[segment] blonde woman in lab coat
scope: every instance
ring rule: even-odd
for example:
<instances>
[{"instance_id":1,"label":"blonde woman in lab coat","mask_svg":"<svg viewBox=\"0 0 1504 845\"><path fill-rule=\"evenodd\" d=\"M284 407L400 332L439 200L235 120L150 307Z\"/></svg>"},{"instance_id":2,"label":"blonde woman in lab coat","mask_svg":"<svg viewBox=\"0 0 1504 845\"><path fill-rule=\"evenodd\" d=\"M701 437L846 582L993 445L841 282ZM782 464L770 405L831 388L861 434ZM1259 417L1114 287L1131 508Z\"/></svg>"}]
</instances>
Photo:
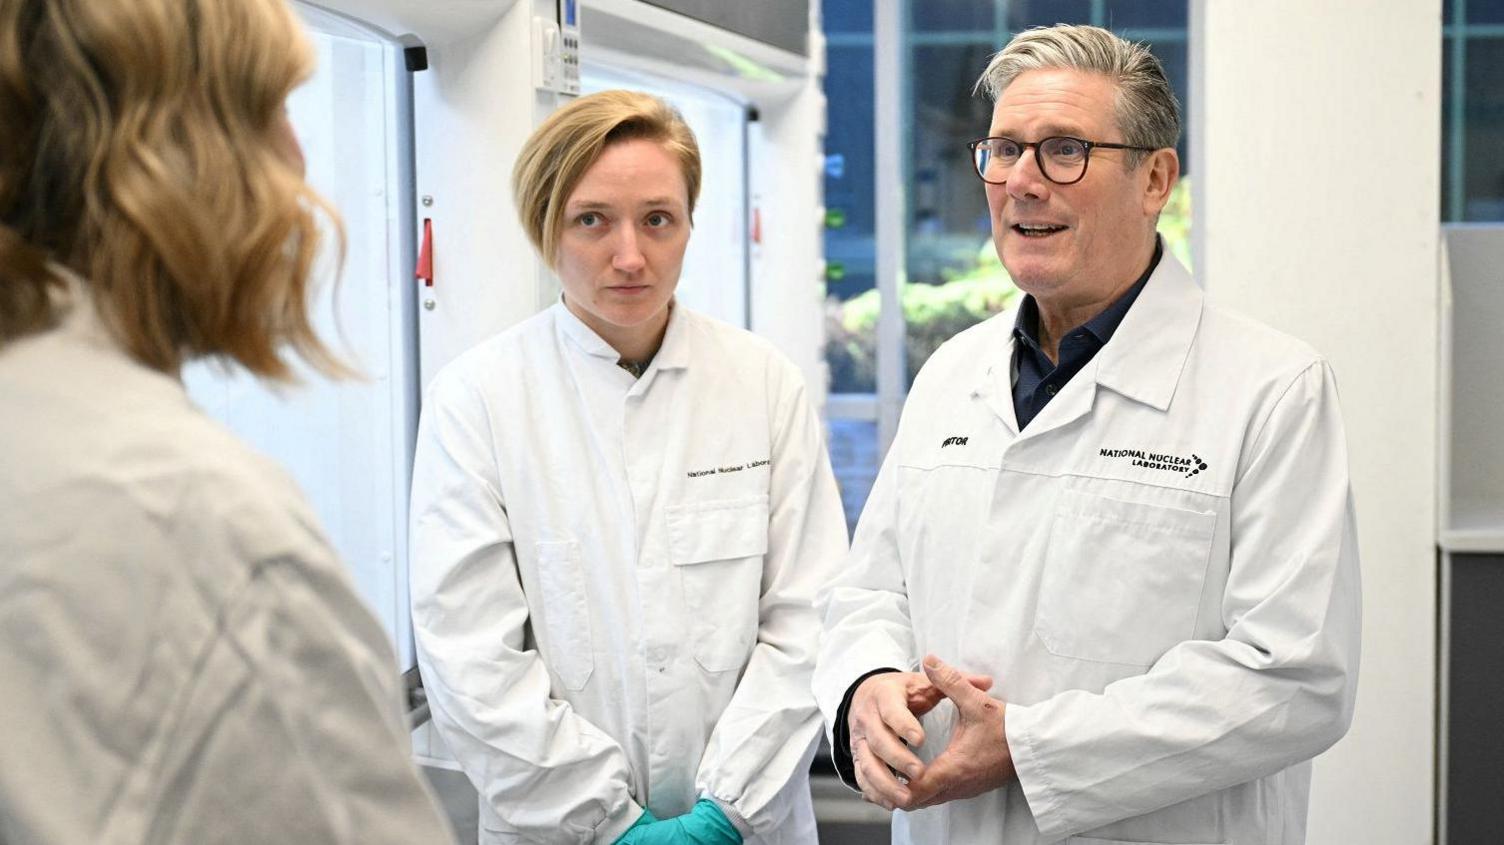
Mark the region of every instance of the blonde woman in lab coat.
<instances>
[{"instance_id":1,"label":"blonde woman in lab coat","mask_svg":"<svg viewBox=\"0 0 1504 845\"><path fill-rule=\"evenodd\" d=\"M305 302L319 232L300 151L284 109L285 98L312 71L312 51L284 0L0 0L0 517L0 843L427 843L451 841L451 831L414 766L401 709L395 656L290 477L192 406L179 376L186 359L216 355L264 378L288 378L287 345L330 372L340 372L310 328Z\"/></svg>"},{"instance_id":2,"label":"blonde woman in lab coat","mask_svg":"<svg viewBox=\"0 0 1504 845\"><path fill-rule=\"evenodd\" d=\"M797 368L757 336L694 313L673 301L701 178L698 146L680 115L656 97L610 90L576 100L552 115L530 138L515 164L514 189L522 225L563 286L562 301L473 349L440 371L427 391L419 436L412 501L412 606L419 659L438 731L480 792L481 842L814 843L816 834L806 774L821 723L809 687L819 625L811 600L846 550L844 522L820 427Z\"/></svg>"}]
</instances>

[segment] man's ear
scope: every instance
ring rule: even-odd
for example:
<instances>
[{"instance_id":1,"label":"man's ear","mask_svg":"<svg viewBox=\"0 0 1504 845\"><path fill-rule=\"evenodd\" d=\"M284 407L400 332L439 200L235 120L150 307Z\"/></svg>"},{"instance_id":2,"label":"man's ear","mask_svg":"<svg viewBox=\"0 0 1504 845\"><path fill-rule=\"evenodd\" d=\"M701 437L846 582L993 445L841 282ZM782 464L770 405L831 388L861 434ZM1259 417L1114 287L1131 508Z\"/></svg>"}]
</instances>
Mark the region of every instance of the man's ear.
<instances>
[{"instance_id":1,"label":"man's ear","mask_svg":"<svg viewBox=\"0 0 1504 845\"><path fill-rule=\"evenodd\" d=\"M1167 203L1180 174L1180 164L1177 152L1172 148L1162 148L1148 154L1146 159L1140 166L1146 175L1143 197L1143 208L1147 216L1152 218L1158 216Z\"/></svg>"}]
</instances>

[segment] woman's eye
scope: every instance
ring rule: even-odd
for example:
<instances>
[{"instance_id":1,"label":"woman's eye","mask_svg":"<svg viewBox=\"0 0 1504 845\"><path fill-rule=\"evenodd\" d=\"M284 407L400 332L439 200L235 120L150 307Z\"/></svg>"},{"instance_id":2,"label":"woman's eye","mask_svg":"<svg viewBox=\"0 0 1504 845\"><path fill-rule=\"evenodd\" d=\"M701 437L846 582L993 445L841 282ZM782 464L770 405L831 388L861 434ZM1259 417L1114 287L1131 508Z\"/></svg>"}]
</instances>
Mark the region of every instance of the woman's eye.
<instances>
[{"instance_id":1,"label":"woman's eye","mask_svg":"<svg viewBox=\"0 0 1504 845\"><path fill-rule=\"evenodd\" d=\"M660 228L668 225L671 221L671 217L665 213L655 212L647 216L646 221L649 226L656 228Z\"/></svg>"},{"instance_id":2,"label":"woman's eye","mask_svg":"<svg viewBox=\"0 0 1504 845\"><path fill-rule=\"evenodd\" d=\"M601 216L593 212L587 212L576 218L579 224L586 227L592 227L598 225L601 221Z\"/></svg>"}]
</instances>

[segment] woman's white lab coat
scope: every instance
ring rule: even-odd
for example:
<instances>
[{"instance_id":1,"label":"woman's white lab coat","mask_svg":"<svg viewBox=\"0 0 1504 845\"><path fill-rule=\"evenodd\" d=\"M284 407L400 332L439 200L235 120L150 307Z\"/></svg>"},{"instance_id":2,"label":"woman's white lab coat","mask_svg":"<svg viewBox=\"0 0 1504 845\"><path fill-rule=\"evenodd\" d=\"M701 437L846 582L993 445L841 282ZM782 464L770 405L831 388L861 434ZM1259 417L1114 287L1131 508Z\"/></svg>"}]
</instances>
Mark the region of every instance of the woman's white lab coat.
<instances>
[{"instance_id":1,"label":"woman's white lab coat","mask_svg":"<svg viewBox=\"0 0 1504 845\"><path fill-rule=\"evenodd\" d=\"M560 303L461 356L433 379L422 412L412 500L412 604L419 659L439 733L480 791L482 842L612 842L648 806L659 818L682 814L702 795L719 800L755 843L815 842L806 773L820 724L809 684L819 631L812 599L845 554L845 526L820 427L798 370L763 340L675 305L660 350L639 380L617 366L617 354Z\"/></svg>"},{"instance_id":2,"label":"woman's white lab coat","mask_svg":"<svg viewBox=\"0 0 1504 845\"><path fill-rule=\"evenodd\" d=\"M397 664L382 628L363 605L293 480L193 407L180 381L134 362L106 333L87 301L79 301L61 327L0 346L0 715L0 843L425 843L453 841L448 825L411 760L410 737L401 714Z\"/></svg>"},{"instance_id":3,"label":"woman's white lab coat","mask_svg":"<svg viewBox=\"0 0 1504 845\"><path fill-rule=\"evenodd\" d=\"M873 667L909 668L927 653L997 680L991 694L1006 701L1006 731L1019 779L1002 790L896 817L894 841L922 843L1206 843L1290 845L1304 841L1311 758L1341 737L1351 719L1359 651L1359 569L1345 442L1331 369L1309 346L1207 304L1182 265L1167 254L1110 341L1019 434L1011 401L1012 312L964 332L934 354L913 386L896 439L862 516L848 565L825 598L827 630L815 679L816 696L831 719L851 682ZM945 747L954 710L947 703L929 716L921 757L931 758Z\"/></svg>"}]
</instances>

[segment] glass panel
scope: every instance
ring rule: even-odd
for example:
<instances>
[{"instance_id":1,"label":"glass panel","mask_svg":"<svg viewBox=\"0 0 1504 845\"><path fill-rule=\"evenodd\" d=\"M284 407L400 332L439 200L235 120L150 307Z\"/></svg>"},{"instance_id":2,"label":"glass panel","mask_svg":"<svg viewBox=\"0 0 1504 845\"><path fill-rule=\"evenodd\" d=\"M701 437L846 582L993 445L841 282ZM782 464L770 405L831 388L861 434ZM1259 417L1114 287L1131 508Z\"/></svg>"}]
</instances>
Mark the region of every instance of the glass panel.
<instances>
[{"instance_id":1,"label":"glass panel","mask_svg":"<svg viewBox=\"0 0 1504 845\"><path fill-rule=\"evenodd\" d=\"M1105 18L1100 24L1115 30L1130 28L1169 28L1183 31L1187 28L1189 7L1187 0L1104 0Z\"/></svg>"},{"instance_id":2,"label":"glass panel","mask_svg":"<svg viewBox=\"0 0 1504 845\"><path fill-rule=\"evenodd\" d=\"M1469 24L1497 24L1504 23L1504 0L1466 0L1465 9L1465 22ZM1451 18L1443 18L1449 21Z\"/></svg>"},{"instance_id":3,"label":"glass panel","mask_svg":"<svg viewBox=\"0 0 1504 845\"><path fill-rule=\"evenodd\" d=\"M824 241L827 264L827 360L831 374L831 393L873 393L875 389L875 337L878 310L875 271L875 181L874 150L873 53L870 41L866 46L830 47L825 89L828 102L827 163L824 188L827 222Z\"/></svg>"},{"instance_id":4,"label":"glass panel","mask_svg":"<svg viewBox=\"0 0 1504 845\"><path fill-rule=\"evenodd\" d=\"M907 331L906 360L909 382L938 345L961 330L1009 306L1016 294L995 256L983 184L975 174L965 142L985 135L991 119L991 104L984 95L972 96L972 87L996 46L989 44L914 47L912 51L912 124L909 238L907 252L908 284L903 295Z\"/></svg>"},{"instance_id":5,"label":"glass panel","mask_svg":"<svg viewBox=\"0 0 1504 845\"><path fill-rule=\"evenodd\" d=\"M1017 32L1030 27L1039 26L1049 26L1059 23L1092 23L1092 0L1015 0L1008 4L1007 27L1010 32Z\"/></svg>"},{"instance_id":6,"label":"glass panel","mask_svg":"<svg viewBox=\"0 0 1504 845\"><path fill-rule=\"evenodd\" d=\"M910 15L912 30L918 32L955 31L991 31L994 25L995 9L994 3L976 0L921 0L910 3Z\"/></svg>"},{"instance_id":7,"label":"glass panel","mask_svg":"<svg viewBox=\"0 0 1504 845\"><path fill-rule=\"evenodd\" d=\"M1504 220L1504 157L1498 153L1504 146L1504 38L1474 38L1466 39L1466 56L1463 155L1464 181L1463 189L1464 199L1463 219L1470 222ZM1468 8L1471 17L1472 5L1470 1Z\"/></svg>"},{"instance_id":8,"label":"glass panel","mask_svg":"<svg viewBox=\"0 0 1504 845\"><path fill-rule=\"evenodd\" d=\"M1454 53L1460 39L1443 37L1441 99L1442 107L1440 163L1441 167L1440 181L1442 190L1440 215L1443 222L1458 222L1462 219L1461 208L1461 198L1454 189L1454 177L1460 170L1456 163L1461 162L1453 154L1455 111L1454 104L1456 92L1453 69Z\"/></svg>"},{"instance_id":9,"label":"glass panel","mask_svg":"<svg viewBox=\"0 0 1504 845\"><path fill-rule=\"evenodd\" d=\"M416 419L415 334L410 272L396 272L412 236L400 222L410 206L397 164L395 50L378 42L313 31L318 71L288 99L290 117L305 153L308 181L339 210L349 244L343 271L333 265L333 239L326 236L316 279L315 326L330 347L368 378L337 383L297 366L300 385L274 392L238 369L199 362L184 369L184 380L194 401L262 452L283 465L299 483L341 559L350 567L357 587L391 636L404 668L411 664L406 611L406 513L411 431Z\"/></svg>"},{"instance_id":10,"label":"glass panel","mask_svg":"<svg viewBox=\"0 0 1504 845\"><path fill-rule=\"evenodd\" d=\"M870 36L873 26L873 8L871 0L824 0L821 7L824 28L827 33L862 33Z\"/></svg>"},{"instance_id":11,"label":"glass panel","mask_svg":"<svg viewBox=\"0 0 1504 845\"><path fill-rule=\"evenodd\" d=\"M869 42L866 46L830 47L828 69L825 81L828 115L825 145L827 164L824 182L824 199L827 210L837 215L829 220L825 238L827 257L846 262L844 277L830 279L828 291L842 300L874 286L872 237L875 230L873 52Z\"/></svg>"},{"instance_id":12,"label":"glass panel","mask_svg":"<svg viewBox=\"0 0 1504 845\"><path fill-rule=\"evenodd\" d=\"M853 530L876 473L879 459L876 417L876 330L878 307L875 272L875 210L873 17L871 0L825 0L822 7L830 37L824 86L827 103L826 166L823 197L827 212L824 246L827 265L826 294L826 361L829 369L831 398L826 407L830 455L841 493L849 532Z\"/></svg>"}]
</instances>

